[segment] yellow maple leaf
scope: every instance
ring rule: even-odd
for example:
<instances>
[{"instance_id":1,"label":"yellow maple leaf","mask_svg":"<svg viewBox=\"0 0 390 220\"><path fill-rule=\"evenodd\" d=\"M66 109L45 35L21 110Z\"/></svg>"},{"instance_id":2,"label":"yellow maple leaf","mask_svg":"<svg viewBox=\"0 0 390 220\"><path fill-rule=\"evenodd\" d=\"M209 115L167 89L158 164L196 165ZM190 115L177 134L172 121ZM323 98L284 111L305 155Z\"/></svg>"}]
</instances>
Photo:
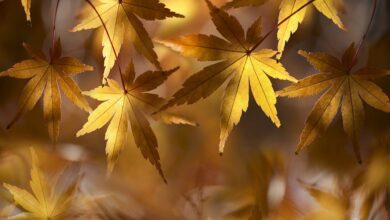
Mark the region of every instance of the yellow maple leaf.
<instances>
[{"instance_id":1,"label":"yellow maple leaf","mask_svg":"<svg viewBox=\"0 0 390 220\"><path fill-rule=\"evenodd\" d=\"M61 45L58 39L54 49L51 50L50 60L48 60L42 52L36 50L27 44L22 44L33 59L28 59L16 64L12 68L0 73L0 77L7 76L22 79L30 79L24 88L20 97L20 105L15 117L8 126L9 129L22 115L33 108L43 94L43 101L44 119L48 126L49 137L55 142L57 140L59 132L61 115L61 98L59 88L60 86L65 96L77 106L86 111L91 110L86 100L82 95L78 86L70 76L78 74L85 71L90 71L94 68L83 64L77 59L70 57L61 57Z\"/></svg>"},{"instance_id":2,"label":"yellow maple leaf","mask_svg":"<svg viewBox=\"0 0 390 220\"><path fill-rule=\"evenodd\" d=\"M303 20L305 16L306 8L302 8L299 12L295 14L285 22L281 24L278 28L277 36L278 40L278 51L281 53L277 55L279 59L280 58L286 44L290 38L297 30L299 25ZM341 29L345 30L346 29L344 25L338 15L338 10L342 4L342 0L316 0L312 2L312 3L317 10L329 19L334 23ZM282 0L279 7L280 11L279 13L278 22L280 23L296 11L297 11L302 7L306 7L305 4L308 4L310 0ZM264 4L268 0L233 0L222 6L227 9L240 7L247 6L256 6Z\"/></svg>"},{"instance_id":3,"label":"yellow maple leaf","mask_svg":"<svg viewBox=\"0 0 390 220\"><path fill-rule=\"evenodd\" d=\"M97 1L94 1L94 5L99 15L94 11L94 9L87 5L82 15L82 22L70 30L74 32L78 31L97 28L103 26L99 17L100 16L109 33L104 32L102 42L105 69L103 75L103 80L108 77L110 71L114 65L116 58L115 53L119 54L126 32L130 35L130 40L134 45L137 51L158 68L161 68L155 52L153 43L147 32L138 17L148 20L164 19L168 17L182 17L184 16L171 11L157 0L101 0ZM113 46L111 45L110 38L111 38Z\"/></svg>"},{"instance_id":4,"label":"yellow maple leaf","mask_svg":"<svg viewBox=\"0 0 390 220\"><path fill-rule=\"evenodd\" d=\"M294 15L285 22L279 26L277 34L278 42L278 51L280 52L279 57L280 59L281 54L284 50L286 44L290 38L292 34L296 32L300 23L304 20L306 8L304 8ZM338 13L336 5L336 1L340 0L317 0L312 3L317 10L325 16L330 19L341 29L345 30L346 29L344 25L338 16ZM310 1L308 0L282 0L280 5L280 9L278 21L280 22L289 16L295 11Z\"/></svg>"},{"instance_id":5,"label":"yellow maple leaf","mask_svg":"<svg viewBox=\"0 0 390 220\"><path fill-rule=\"evenodd\" d=\"M127 142L130 131L132 131L135 143L140 149L144 157L150 161L156 168L165 181L161 167L159 154L157 150L158 145L156 137L150 126L146 116L161 107L165 100L157 95L146 92L154 89L160 85L166 80L168 76L175 72L178 68L167 71L148 71L142 74L134 80L135 76L134 67L131 61L124 74L124 82L125 88L123 89L113 80L107 78L108 86L99 87L84 93L86 95L103 102L91 113L82 129L77 132L78 137L96 130L109 123L105 136L107 142L106 149L106 153L108 157L108 172L111 173L118 158L119 154ZM162 121L169 123L186 124L194 125L194 123L179 117L164 113L154 116L158 118L162 118Z\"/></svg>"},{"instance_id":6,"label":"yellow maple leaf","mask_svg":"<svg viewBox=\"0 0 390 220\"><path fill-rule=\"evenodd\" d=\"M15 202L24 212L11 217L13 219L62 219L66 215L70 208L78 187L79 178L70 178L65 171L53 183L49 181L40 168L39 161L35 150L31 148L32 165L31 172L31 178L30 185L32 193L18 187L5 183L3 185L12 195Z\"/></svg>"},{"instance_id":7,"label":"yellow maple leaf","mask_svg":"<svg viewBox=\"0 0 390 220\"><path fill-rule=\"evenodd\" d=\"M278 53L269 49L262 49L258 51L253 51L252 47L262 39L261 34L261 19L259 18L255 21L245 34L243 28L235 17L228 14L224 11L215 7L211 2L207 0L208 5L212 19L217 29L225 39L212 35L192 35L181 37L167 41L162 42L180 52L185 56L193 57L203 61L221 61L206 67L189 78L183 83L183 88L176 92L173 97L160 111L172 106L186 103L191 104L202 98L206 98L216 90L226 81L230 78L228 85L225 92L221 112L222 117L219 150L223 152L226 140L229 134L233 128L239 121L243 112L247 110L249 99L250 88L257 104L263 111L273 122L279 128L280 122L277 116L276 103L276 96L268 76L279 79L295 82L297 80L289 74L282 65L272 58Z\"/></svg>"},{"instance_id":8,"label":"yellow maple leaf","mask_svg":"<svg viewBox=\"0 0 390 220\"><path fill-rule=\"evenodd\" d=\"M27 20L30 21L31 21L31 16L30 12L31 6L31 0L21 0L21 2L25 12Z\"/></svg>"},{"instance_id":9,"label":"yellow maple leaf","mask_svg":"<svg viewBox=\"0 0 390 220\"><path fill-rule=\"evenodd\" d=\"M305 126L301 134L300 141L298 145L297 152L306 146L310 145L320 134L324 133L334 118L339 108L340 102L344 129L353 140L354 147L356 155L360 161L360 156L358 152L358 143L357 139L363 124L364 118L364 109L362 100L373 107L386 112L390 112L390 105L388 96L375 84L367 79L376 78L390 74L389 70L366 67L353 72L350 71L355 63L354 57L356 50L353 43L345 52L341 61L334 57L325 53L310 53L299 50L299 54L305 57L311 65L320 71L320 73L307 77L301 80L296 84L289 86L278 92L278 96L298 97L314 95L322 91L327 88L329 88L323 96L318 100L306 121Z\"/></svg>"}]
</instances>

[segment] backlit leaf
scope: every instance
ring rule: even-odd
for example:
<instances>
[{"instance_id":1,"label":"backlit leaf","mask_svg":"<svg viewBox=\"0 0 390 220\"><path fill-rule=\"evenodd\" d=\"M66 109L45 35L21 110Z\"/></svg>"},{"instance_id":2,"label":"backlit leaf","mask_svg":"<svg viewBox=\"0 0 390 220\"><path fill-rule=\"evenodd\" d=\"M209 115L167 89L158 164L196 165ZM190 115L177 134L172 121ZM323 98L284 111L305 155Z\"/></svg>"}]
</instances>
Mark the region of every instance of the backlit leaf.
<instances>
[{"instance_id":1,"label":"backlit leaf","mask_svg":"<svg viewBox=\"0 0 390 220\"><path fill-rule=\"evenodd\" d=\"M98 28L102 26L99 16L101 17L107 29L108 33L104 32L102 41L104 62L105 69L103 75L103 80L107 78L116 60L115 53L119 54L123 43L125 39L125 33L130 35L130 39L137 51L158 68L161 68L156 54L154 50L154 46L150 37L139 19L140 18L147 20L161 20L170 17L183 17L183 16L171 11L163 4L158 0L112 0L96 1L98 0L92 2L99 14L99 15L95 12L91 6L87 5L82 14L82 19L80 23L72 29L73 32ZM110 40L111 38L114 48L113 48L111 44Z\"/></svg>"},{"instance_id":2,"label":"backlit leaf","mask_svg":"<svg viewBox=\"0 0 390 220\"><path fill-rule=\"evenodd\" d=\"M206 1L209 8L212 20L217 29L225 39L212 35L193 35L176 38L162 42L186 56L197 58L202 61L219 61L194 74L185 81L182 88L174 94L172 99L160 109L160 111L175 105L195 103L202 98L206 98L218 89L224 82L229 81L224 97L221 112L222 117L219 150L223 152L226 140L233 127L239 122L243 111L245 112L248 106L249 88L250 87L257 103L268 117L279 127L280 123L275 106L276 102L276 96L268 76L278 79L287 80L295 82L295 78L289 75L282 65L273 59L277 52L269 49L263 49L256 51L250 50L257 42L261 37L261 20L257 19L249 28L246 35L238 20L233 16L214 6L210 1Z\"/></svg>"},{"instance_id":3,"label":"backlit leaf","mask_svg":"<svg viewBox=\"0 0 390 220\"><path fill-rule=\"evenodd\" d=\"M31 21L31 16L30 12L31 6L31 1L33 0L21 0L21 2L25 12L27 20L30 21Z\"/></svg>"},{"instance_id":4,"label":"backlit leaf","mask_svg":"<svg viewBox=\"0 0 390 220\"><path fill-rule=\"evenodd\" d=\"M280 23L290 16L291 17L281 24L278 28L277 36L278 40L278 51L280 52L276 57L280 58L287 42L288 42L290 38L297 30L299 25L305 17L306 12L306 8L300 8L309 2L309 0L282 0L279 7L280 11L279 13L278 22ZM312 3L315 9L317 10L329 19L341 29L344 30L346 29L344 25L338 15L340 8L338 5L340 0L317 0ZM263 4L268 0L232 0L224 5L223 8L227 9L248 6L258 6ZM298 10L300 11L291 16L291 15Z\"/></svg>"},{"instance_id":5,"label":"backlit leaf","mask_svg":"<svg viewBox=\"0 0 390 220\"><path fill-rule=\"evenodd\" d=\"M363 101L373 107L385 112L390 112L390 105L388 96L375 84L367 79L381 76L388 75L389 71L375 68L365 67L359 70L353 72L349 71L356 62L352 60L353 56L350 55L353 50L353 43L348 50L344 53L343 60L339 61L335 58L329 55L322 53L309 53L302 51L298 52L307 59L310 64L320 71L321 73L299 80L297 84L289 86L278 92L278 96L299 97L317 94L327 88L329 88L327 92L318 100L308 118L303 129L297 151L298 152L304 147L309 145L326 130L338 111L340 103L344 129L352 139L356 155L360 162L360 156L358 148L358 137L363 125L364 115Z\"/></svg>"},{"instance_id":6,"label":"backlit leaf","mask_svg":"<svg viewBox=\"0 0 390 220\"><path fill-rule=\"evenodd\" d=\"M146 116L157 110L166 100L154 94L148 93L149 91L154 89L160 85L166 80L168 76L175 72L178 68L167 71L148 71L140 75L134 80L135 75L133 64L131 61L126 70L123 78L127 80L124 83L126 87L124 91L114 80L107 79L108 86L98 87L90 91L83 93L102 102L90 115L81 130L76 133L78 137L96 130L108 124L105 136L107 142L106 147L106 151L108 163L108 174L112 172L119 155L122 150L131 139L130 132L134 140L135 144L141 149L142 155L154 165L164 180L166 181L161 167L159 154L157 150L158 145L156 137L150 126ZM163 116L159 115L153 116L158 119L164 117L163 121L170 123L185 124L189 124L194 125L194 123L175 115L167 114Z\"/></svg>"},{"instance_id":7,"label":"backlit leaf","mask_svg":"<svg viewBox=\"0 0 390 220\"><path fill-rule=\"evenodd\" d=\"M30 79L24 88L20 97L20 104L16 115L9 125L10 128L23 114L31 110L36 104L44 92L43 101L44 118L47 125L50 138L55 142L58 137L60 127L61 113L61 98L59 88L63 91L64 95L78 107L86 111L90 111L91 110L87 102L82 95L80 90L76 83L70 76L86 71L90 71L94 68L83 64L77 59L70 57L52 57L48 61L44 56L42 52L36 52L31 46L24 44L25 48L31 55L34 59L25 60L16 64L11 68L1 73L0 76L7 76L22 79ZM60 48L60 43L58 40L57 44Z\"/></svg>"},{"instance_id":8,"label":"backlit leaf","mask_svg":"<svg viewBox=\"0 0 390 220\"><path fill-rule=\"evenodd\" d=\"M304 8L290 18L285 22L279 26L277 34L278 42L278 51L281 53L283 52L286 44L290 38L292 34L294 34L297 30L299 25L303 20L305 16L306 8ZM339 28L345 30L344 24L343 24L338 16L338 12L335 3L336 0L317 0L312 3L316 9L328 18L332 20ZM300 8L310 0L283 0L280 4L280 9L278 21L280 22L289 16ZM282 55L280 54L279 57Z\"/></svg>"}]
</instances>

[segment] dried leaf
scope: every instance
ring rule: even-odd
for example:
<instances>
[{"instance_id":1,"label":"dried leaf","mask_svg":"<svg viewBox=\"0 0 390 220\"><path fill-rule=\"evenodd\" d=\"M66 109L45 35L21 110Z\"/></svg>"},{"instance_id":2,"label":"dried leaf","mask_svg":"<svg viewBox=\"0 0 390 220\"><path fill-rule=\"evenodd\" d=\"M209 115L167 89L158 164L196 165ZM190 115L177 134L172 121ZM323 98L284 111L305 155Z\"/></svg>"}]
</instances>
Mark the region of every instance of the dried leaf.
<instances>
[{"instance_id":1,"label":"dried leaf","mask_svg":"<svg viewBox=\"0 0 390 220\"><path fill-rule=\"evenodd\" d=\"M43 102L44 104L44 118L48 126L49 137L55 142L58 137L60 127L61 111L61 100L59 88L61 88L65 96L77 106L86 111L90 111L91 110L87 102L82 95L78 86L70 76L86 71L90 71L94 68L83 64L78 60L71 57L60 57L61 53L47 60L41 51L35 51L31 46L24 44L25 49L29 52L33 59L25 60L16 64L11 68L1 73L0 76L7 76L22 79L30 79L22 92L20 99L20 104L19 109L14 118L11 122L8 127L12 126L22 115L34 107L44 92ZM57 47L60 48L60 43L58 40Z\"/></svg>"},{"instance_id":2,"label":"dried leaf","mask_svg":"<svg viewBox=\"0 0 390 220\"><path fill-rule=\"evenodd\" d=\"M171 11L157 0L107 0L103 1L93 1L96 9L99 13L98 15L88 4L82 14L82 21L70 31L74 32L78 31L98 28L102 26L99 16L100 16L106 26L108 33L104 32L102 41L103 49L104 63L105 69L103 75L103 80L108 77L110 71L114 65L116 58L115 53L119 54L126 33L130 34L130 40L134 45L137 51L158 68L161 69L160 64L157 59L157 55L154 50L154 46L150 37L138 17L147 20L161 20L170 17L182 17L184 16ZM114 48L113 48L111 44L110 40L111 38Z\"/></svg>"},{"instance_id":3,"label":"dried leaf","mask_svg":"<svg viewBox=\"0 0 390 220\"><path fill-rule=\"evenodd\" d=\"M197 58L202 61L219 61L219 62L206 67L186 80L182 88L174 94L174 98L161 108L160 111L173 106L187 103L190 104L197 102L199 99L208 97L226 81L231 78L225 93L221 111L222 118L219 151L223 152L226 140L233 127L238 123L241 117L242 113L246 111L248 106L249 88L250 87L257 103L268 117L279 127L280 123L275 106L276 102L276 96L268 76L283 80L296 81L294 77L290 76L281 64L277 62L272 58L278 53L269 49L264 49L257 51L250 50L261 38L261 25L260 18L256 20L246 33L246 38L243 28L235 17L228 14L224 11L215 7L210 1L206 1L210 10L210 14L217 29L225 39L212 35L190 35L162 42L186 56Z\"/></svg>"},{"instance_id":4,"label":"dried leaf","mask_svg":"<svg viewBox=\"0 0 390 220\"><path fill-rule=\"evenodd\" d=\"M347 66L356 63L352 60L353 56L348 55L353 47L353 43L350 48L346 50L342 62L329 55L321 53L309 53L302 51L298 52L307 59L310 64L320 71L320 73L303 79L296 84L289 86L278 92L278 96L299 97L313 95L318 93L329 87L330 88L318 101L315 105L306 122L298 145L297 152L309 145L328 128L329 125L333 120L338 110L340 103L344 129L352 139L356 155L360 162L360 155L358 151L358 137L362 127L364 119L364 110L362 100L373 107L386 112L390 112L390 105L388 96L375 84L367 79L371 75L374 77L389 75L390 71L373 68L363 68L352 73L349 70L354 66ZM372 69L374 72L367 72Z\"/></svg>"}]
</instances>

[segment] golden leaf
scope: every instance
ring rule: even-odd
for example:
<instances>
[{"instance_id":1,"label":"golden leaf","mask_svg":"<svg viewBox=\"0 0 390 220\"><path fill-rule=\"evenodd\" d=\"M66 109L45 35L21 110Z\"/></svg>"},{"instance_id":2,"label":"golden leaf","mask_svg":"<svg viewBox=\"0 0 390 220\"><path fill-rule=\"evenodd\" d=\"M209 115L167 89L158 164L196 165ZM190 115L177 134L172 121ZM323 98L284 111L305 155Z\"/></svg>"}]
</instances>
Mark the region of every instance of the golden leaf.
<instances>
[{"instance_id":1,"label":"golden leaf","mask_svg":"<svg viewBox=\"0 0 390 220\"><path fill-rule=\"evenodd\" d=\"M138 17L147 20L161 20L170 17L182 17L184 16L171 11L157 0L107 0L103 1L94 1L95 8L99 12L99 16L88 4L82 14L82 22L70 30L74 32L84 30L93 29L103 26L99 17L100 15L107 29L108 33L104 32L102 41L103 49L104 63L105 69L103 75L103 80L108 77L110 71L114 65L116 58L115 53L119 54L126 33L130 33L130 40L134 45L137 51L158 68L161 69L157 56L154 50L154 46L150 37ZM114 49L111 44L110 38L111 38Z\"/></svg>"},{"instance_id":2,"label":"golden leaf","mask_svg":"<svg viewBox=\"0 0 390 220\"><path fill-rule=\"evenodd\" d=\"M174 98L161 108L160 111L175 105L186 104L192 104L202 98L206 98L216 90L226 81L231 78L224 95L221 112L222 118L219 151L223 152L226 140L229 134L233 128L239 121L243 112L247 110L249 98L249 87L255 98L256 102L266 115L279 127L280 123L275 106L276 102L276 96L268 76L283 80L296 81L294 77L290 76L284 68L281 63L276 62L273 58L278 52L268 49L262 49L258 51L251 51L251 49L261 38L261 22L260 18L255 21L245 34L243 28L235 17L228 14L224 11L215 7L210 1L206 1L210 10L211 17L217 29L225 39L212 35L192 35L181 37L167 41L161 41L165 44L180 52L185 56L193 57L203 61L219 61L219 62L206 67L186 80L182 88L174 94Z\"/></svg>"},{"instance_id":3,"label":"golden leaf","mask_svg":"<svg viewBox=\"0 0 390 220\"><path fill-rule=\"evenodd\" d=\"M353 54L356 54L354 44L353 44L345 51L342 61L330 55L322 53L309 53L302 51L298 52L307 59L310 64L320 71L320 73L300 80L295 84L287 87L276 93L280 96L299 97L313 95L318 93L329 87L331 88L318 100L306 121L298 146L297 153L304 147L309 145L321 134L325 131L333 120L339 108L340 102L344 129L352 139L356 155L360 161L360 156L358 150L358 136L361 130L364 119L364 110L362 100L373 107L386 112L390 112L390 105L388 96L375 84L367 79L389 75L390 71L367 67L361 69L354 72L350 71L355 63Z\"/></svg>"},{"instance_id":4,"label":"golden leaf","mask_svg":"<svg viewBox=\"0 0 390 220\"><path fill-rule=\"evenodd\" d=\"M27 20L30 21L31 21L31 16L30 12L31 6L31 0L21 0L21 2L25 12Z\"/></svg>"},{"instance_id":5,"label":"golden leaf","mask_svg":"<svg viewBox=\"0 0 390 220\"><path fill-rule=\"evenodd\" d=\"M290 38L292 34L296 32L300 23L304 20L306 8L305 8L300 11L294 15L285 22L279 26L277 34L278 42L278 51L280 52L279 57L280 59L281 54L284 50L286 44ZM332 20L339 28L345 30L345 27L338 16L336 1L339 0L317 0L312 3L317 10L328 18ZM310 0L283 0L280 5L280 9L278 21L280 22L289 16L295 11L296 11L301 7L306 4Z\"/></svg>"},{"instance_id":6,"label":"golden leaf","mask_svg":"<svg viewBox=\"0 0 390 220\"><path fill-rule=\"evenodd\" d=\"M125 91L113 80L107 78L108 86L98 87L84 94L102 102L90 115L87 122L84 125L82 129L77 132L78 137L96 130L109 123L105 136L107 142L106 149L106 153L108 157L108 172L111 173L118 158L119 154L129 139L128 134L132 131L135 143L140 149L144 157L150 161L156 168L164 180L165 180L161 167L159 154L157 150L158 145L156 137L150 126L146 116L159 108L165 101L164 99L155 94L147 93L160 85L166 80L168 76L175 72L178 68L167 71L148 71L140 75L134 81L135 75L133 65L131 61L124 75L125 83ZM193 123L179 117L167 114L163 116L166 122L171 123L184 123L189 124Z\"/></svg>"},{"instance_id":7,"label":"golden leaf","mask_svg":"<svg viewBox=\"0 0 390 220\"><path fill-rule=\"evenodd\" d=\"M278 49L279 53L277 56L278 60L280 58L284 50L286 44L290 38L297 30L299 25L303 20L305 16L306 8L302 8L302 9L278 27L277 37L278 39ZM312 3L316 9L335 24L342 30L347 30L338 15L342 7L340 7L342 0L317 0ZM308 0L282 0L279 7L280 11L279 13L278 22L280 23L284 20L302 7L310 1ZM227 9L231 8L235 8L247 6L256 6L264 4L267 0L233 0L227 3L222 7Z\"/></svg>"},{"instance_id":8,"label":"golden leaf","mask_svg":"<svg viewBox=\"0 0 390 220\"><path fill-rule=\"evenodd\" d=\"M30 188L31 186L32 193L18 187L4 183L4 187L11 193L16 204L22 208L24 212L11 217L13 219L62 219L68 212L77 189L78 188L79 178L69 178L66 172L61 173L57 181L51 184L40 168L39 161L36 153L32 147L31 150L32 162Z\"/></svg>"},{"instance_id":9,"label":"golden leaf","mask_svg":"<svg viewBox=\"0 0 390 220\"><path fill-rule=\"evenodd\" d=\"M59 39L55 47L51 52L51 57L48 61L41 51L37 51L27 44L23 44L28 53L34 58L16 64L11 68L1 73L0 76L7 76L22 79L30 79L22 92L20 99L20 105L15 117L8 126L12 126L22 115L33 108L44 92L43 102L44 112L44 118L48 126L49 137L55 142L58 137L60 127L61 111L61 100L59 88L60 86L65 96L77 106L86 111L91 110L87 102L82 95L78 86L70 76L86 71L90 71L94 68L83 64L78 60L71 57L61 57L61 47Z\"/></svg>"}]
</instances>

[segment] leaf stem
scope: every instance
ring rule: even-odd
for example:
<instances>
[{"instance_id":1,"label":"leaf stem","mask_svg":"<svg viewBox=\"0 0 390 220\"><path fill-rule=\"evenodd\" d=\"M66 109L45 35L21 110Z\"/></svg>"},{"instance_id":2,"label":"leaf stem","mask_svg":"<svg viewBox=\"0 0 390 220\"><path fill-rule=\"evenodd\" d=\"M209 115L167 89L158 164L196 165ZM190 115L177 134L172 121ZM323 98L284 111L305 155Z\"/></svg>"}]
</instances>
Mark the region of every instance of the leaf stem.
<instances>
[{"instance_id":1,"label":"leaf stem","mask_svg":"<svg viewBox=\"0 0 390 220\"><path fill-rule=\"evenodd\" d=\"M56 47L55 46L55 38L56 24L57 16L58 12L59 4L61 0L57 0L56 6L55 7L55 11L53 20L52 29L52 37L51 35L52 41L52 48Z\"/></svg>"},{"instance_id":2,"label":"leaf stem","mask_svg":"<svg viewBox=\"0 0 390 220\"><path fill-rule=\"evenodd\" d=\"M316 0L311 0L306 3L293 12L288 16L281 21L276 25L268 32L264 35L264 37L259 40L248 52L248 53L252 53L260 44L276 30L278 29L278 27L284 23L296 14L315 1Z\"/></svg>"},{"instance_id":3,"label":"leaf stem","mask_svg":"<svg viewBox=\"0 0 390 220\"><path fill-rule=\"evenodd\" d=\"M104 29L108 38L113 51L115 57L117 61L117 66L120 74L121 82L124 92L127 93L126 87L125 84L122 70L120 66L120 61L118 55L116 51L112 40L110 36L107 28L101 16L96 8L90 0L85 0L93 9L96 13L98 17L101 22Z\"/></svg>"},{"instance_id":4,"label":"leaf stem","mask_svg":"<svg viewBox=\"0 0 390 220\"><path fill-rule=\"evenodd\" d=\"M359 54L361 51L362 46L368 35L370 29L372 25L374 17L376 12L377 6L377 0L373 0L373 5L371 14L369 22L366 30L362 38L356 51L348 68L348 72L350 72L354 65L357 60L357 58Z\"/></svg>"}]
</instances>

